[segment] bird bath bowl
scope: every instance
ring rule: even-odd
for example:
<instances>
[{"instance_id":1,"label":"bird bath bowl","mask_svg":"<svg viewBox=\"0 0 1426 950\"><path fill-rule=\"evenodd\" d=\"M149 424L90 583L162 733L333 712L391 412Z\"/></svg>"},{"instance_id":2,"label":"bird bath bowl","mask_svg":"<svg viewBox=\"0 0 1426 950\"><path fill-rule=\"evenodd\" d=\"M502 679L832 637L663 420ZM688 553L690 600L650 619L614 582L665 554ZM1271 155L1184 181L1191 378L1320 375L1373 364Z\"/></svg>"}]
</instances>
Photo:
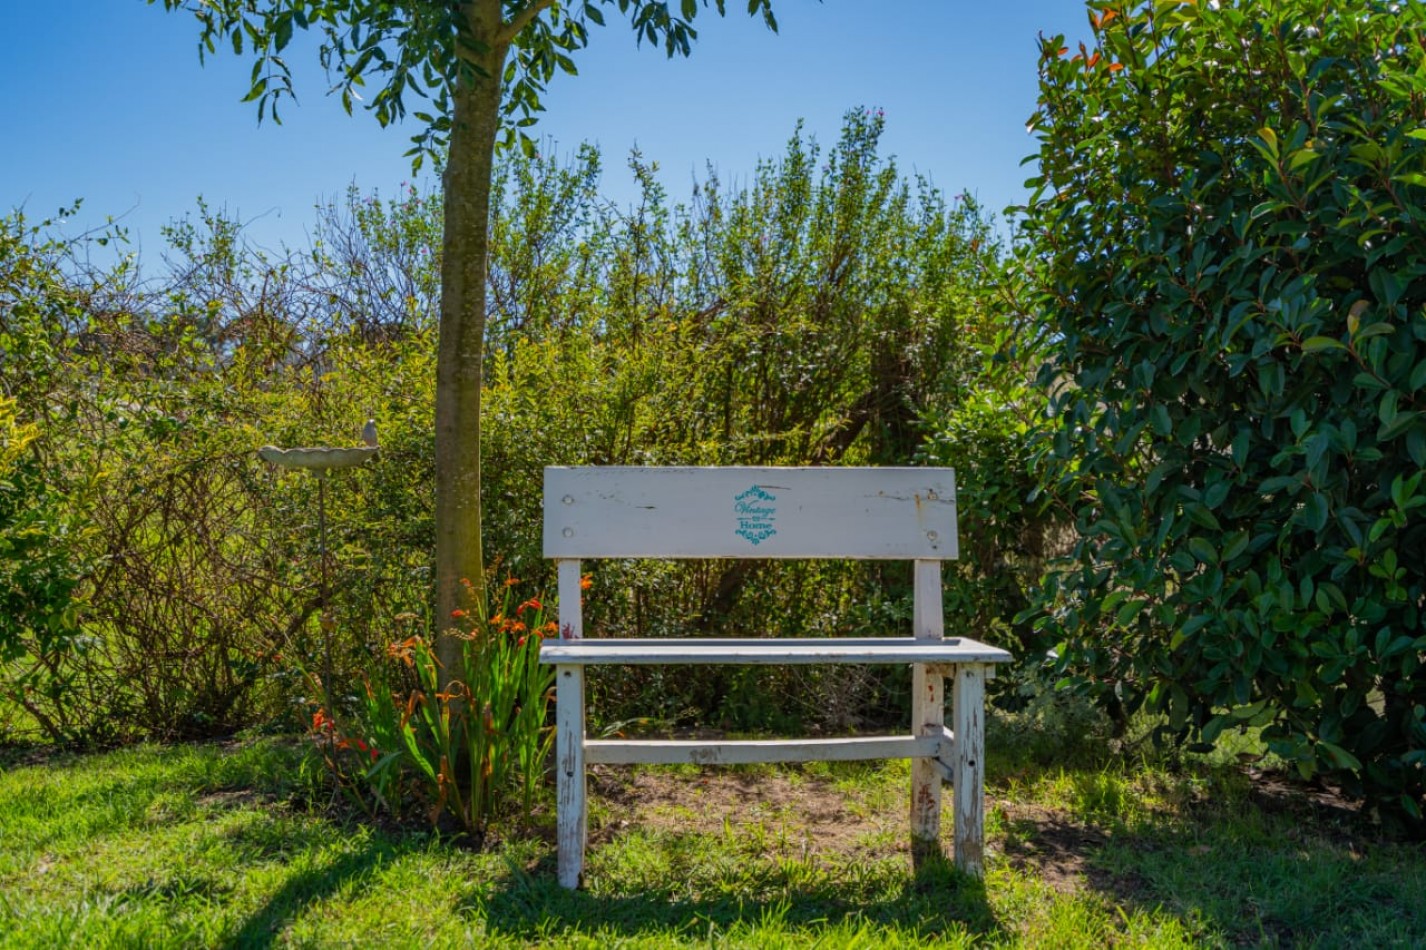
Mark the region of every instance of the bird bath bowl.
<instances>
[{"instance_id":1,"label":"bird bath bowl","mask_svg":"<svg viewBox=\"0 0 1426 950\"><path fill-rule=\"evenodd\" d=\"M376 455L379 450L373 446L351 447L300 447L284 449L269 445L258 449L259 456L267 461L284 468L315 470L320 473L330 470L357 467Z\"/></svg>"}]
</instances>

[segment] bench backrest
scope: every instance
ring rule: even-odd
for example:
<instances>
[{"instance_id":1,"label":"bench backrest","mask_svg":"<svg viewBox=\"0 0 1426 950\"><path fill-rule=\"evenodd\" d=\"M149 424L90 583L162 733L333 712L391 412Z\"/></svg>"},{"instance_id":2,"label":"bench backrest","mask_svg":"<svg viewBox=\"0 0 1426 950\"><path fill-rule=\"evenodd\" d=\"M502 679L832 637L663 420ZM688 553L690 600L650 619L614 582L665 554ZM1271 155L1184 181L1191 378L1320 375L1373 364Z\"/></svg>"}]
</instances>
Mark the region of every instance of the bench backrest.
<instances>
[{"instance_id":1,"label":"bench backrest","mask_svg":"<svg viewBox=\"0 0 1426 950\"><path fill-rule=\"evenodd\" d=\"M544 556L555 559L644 557L661 558L822 558L944 560L958 557L954 470L936 468L611 467L546 467L544 489Z\"/></svg>"}]
</instances>

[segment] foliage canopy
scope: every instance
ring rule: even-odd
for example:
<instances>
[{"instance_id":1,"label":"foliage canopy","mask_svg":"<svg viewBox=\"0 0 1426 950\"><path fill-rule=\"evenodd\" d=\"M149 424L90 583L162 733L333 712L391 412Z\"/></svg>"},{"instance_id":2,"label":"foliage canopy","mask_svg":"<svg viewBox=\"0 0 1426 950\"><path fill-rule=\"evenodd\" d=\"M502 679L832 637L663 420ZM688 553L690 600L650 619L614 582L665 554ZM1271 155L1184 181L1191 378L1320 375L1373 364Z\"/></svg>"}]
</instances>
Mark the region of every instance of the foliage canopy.
<instances>
[{"instance_id":1,"label":"foliage canopy","mask_svg":"<svg viewBox=\"0 0 1426 950\"><path fill-rule=\"evenodd\" d=\"M662 46L668 55L689 55L698 32L692 24L701 8L714 7L720 16L726 13L726 0L681 0L675 7L665 0L585 0L567 4L552 0L486 0L482 3L434 3L424 0L277 0L261 4L241 0L147 0L171 10L188 10L198 21L200 58L227 48L254 61L246 101L257 101L260 119L270 113L278 122L281 100L296 98L288 48L298 34L309 30L319 36L318 58L348 115L358 103L384 126L411 116L420 124L410 153L418 169L427 155L443 160L453 119L452 95L462 76L483 76L486 57L494 46L511 46L513 55L499 77L504 92L501 108L507 121L502 134L506 145L519 141L529 152L535 144L523 130L536 123L544 88L557 72L577 73L572 55L588 44L590 26L605 25L604 7L614 6L629 19L638 41ZM750 0L747 13L760 16L771 30L777 27L770 0ZM483 33L472 7L497 7L500 21L494 29Z\"/></svg>"}]
</instances>

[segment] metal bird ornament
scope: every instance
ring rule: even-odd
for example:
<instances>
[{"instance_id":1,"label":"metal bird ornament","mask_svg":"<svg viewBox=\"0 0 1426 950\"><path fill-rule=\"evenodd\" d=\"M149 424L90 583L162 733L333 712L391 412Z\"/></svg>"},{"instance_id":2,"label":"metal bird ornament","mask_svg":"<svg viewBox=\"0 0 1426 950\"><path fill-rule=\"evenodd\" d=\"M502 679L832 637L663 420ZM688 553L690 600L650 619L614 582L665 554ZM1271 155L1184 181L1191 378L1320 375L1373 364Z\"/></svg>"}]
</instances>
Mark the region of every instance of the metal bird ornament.
<instances>
[{"instance_id":1,"label":"metal bird ornament","mask_svg":"<svg viewBox=\"0 0 1426 950\"><path fill-rule=\"evenodd\" d=\"M362 431L362 440L368 446L374 448L378 446L378 439L376 423L374 418L369 418L365 424Z\"/></svg>"}]
</instances>

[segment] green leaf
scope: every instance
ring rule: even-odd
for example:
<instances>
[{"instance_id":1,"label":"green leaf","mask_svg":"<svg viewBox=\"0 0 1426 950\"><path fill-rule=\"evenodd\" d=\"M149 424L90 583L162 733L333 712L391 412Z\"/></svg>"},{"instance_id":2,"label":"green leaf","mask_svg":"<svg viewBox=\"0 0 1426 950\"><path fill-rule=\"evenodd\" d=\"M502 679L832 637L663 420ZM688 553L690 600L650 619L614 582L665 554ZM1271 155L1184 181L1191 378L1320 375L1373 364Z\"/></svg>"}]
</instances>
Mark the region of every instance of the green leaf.
<instances>
[{"instance_id":1,"label":"green leaf","mask_svg":"<svg viewBox=\"0 0 1426 950\"><path fill-rule=\"evenodd\" d=\"M1160 436L1168 436L1172 430L1172 426L1167 406L1160 403L1152 407L1150 414L1151 424L1155 433Z\"/></svg>"},{"instance_id":2,"label":"green leaf","mask_svg":"<svg viewBox=\"0 0 1426 950\"><path fill-rule=\"evenodd\" d=\"M292 39L294 22L291 13L277 17L273 36L276 50L280 52L285 48Z\"/></svg>"},{"instance_id":3,"label":"green leaf","mask_svg":"<svg viewBox=\"0 0 1426 950\"><path fill-rule=\"evenodd\" d=\"M1247 531L1240 531L1229 537L1222 553L1222 561L1229 562L1245 552L1249 544L1249 535Z\"/></svg>"},{"instance_id":4,"label":"green leaf","mask_svg":"<svg viewBox=\"0 0 1426 950\"><path fill-rule=\"evenodd\" d=\"M1353 338L1358 341L1365 340L1376 336L1392 334L1395 328L1390 322L1380 321L1365 326L1359 329Z\"/></svg>"},{"instance_id":5,"label":"green leaf","mask_svg":"<svg viewBox=\"0 0 1426 950\"><path fill-rule=\"evenodd\" d=\"M1377 438L1382 442L1397 438L1413 426L1421 415L1418 411L1398 412L1379 429Z\"/></svg>"},{"instance_id":6,"label":"green leaf","mask_svg":"<svg viewBox=\"0 0 1426 950\"><path fill-rule=\"evenodd\" d=\"M1116 614L1116 623L1123 627L1128 627L1134 622L1145 605L1144 601L1140 600L1130 600L1122 605Z\"/></svg>"},{"instance_id":7,"label":"green leaf","mask_svg":"<svg viewBox=\"0 0 1426 950\"><path fill-rule=\"evenodd\" d=\"M1246 428L1241 428L1236 432L1231 445L1231 452L1234 464L1241 469L1246 465L1251 439L1251 431Z\"/></svg>"},{"instance_id":8,"label":"green leaf","mask_svg":"<svg viewBox=\"0 0 1426 950\"><path fill-rule=\"evenodd\" d=\"M1278 141L1276 133L1269 127L1264 126L1258 130L1258 135L1261 141L1264 145L1266 154L1275 159L1278 155Z\"/></svg>"},{"instance_id":9,"label":"green leaf","mask_svg":"<svg viewBox=\"0 0 1426 950\"><path fill-rule=\"evenodd\" d=\"M1309 147L1300 149L1292 153L1289 160L1289 169L1295 171L1312 162L1319 157L1318 152L1314 149Z\"/></svg>"},{"instance_id":10,"label":"green leaf","mask_svg":"<svg viewBox=\"0 0 1426 950\"><path fill-rule=\"evenodd\" d=\"M1301 348L1304 353L1313 353L1328 350L1343 350L1347 348L1341 341L1327 336L1313 336L1303 342Z\"/></svg>"},{"instance_id":11,"label":"green leaf","mask_svg":"<svg viewBox=\"0 0 1426 950\"><path fill-rule=\"evenodd\" d=\"M1229 714L1233 719L1241 722L1250 720L1256 717L1266 709L1268 705L1268 700L1264 699L1251 704L1236 707L1230 710Z\"/></svg>"},{"instance_id":12,"label":"green leaf","mask_svg":"<svg viewBox=\"0 0 1426 950\"><path fill-rule=\"evenodd\" d=\"M1359 759L1343 748L1331 742L1319 740L1317 746L1334 768L1344 770L1359 770L1363 767Z\"/></svg>"},{"instance_id":13,"label":"green leaf","mask_svg":"<svg viewBox=\"0 0 1426 950\"><path fill-rule=\"evenodd\" d=\"M1198 561L1207 564L1216 563L1218 559L1216 550L1210 541L1200 536L1190 538L1187 545L1189 550Z\"/></svg>"},{"instance_id":14,"label":"green leaf","mask_svg":"<svg viewBox=\"0 0 1426 950\"><path fill-rule=\"evenodd\" d=\"M1208 743L1213 743L1231 722L1229 717L1219 715L1211 718L1204 726L1202 733L1203 740Z\"/></svg>"}]
</instances>

